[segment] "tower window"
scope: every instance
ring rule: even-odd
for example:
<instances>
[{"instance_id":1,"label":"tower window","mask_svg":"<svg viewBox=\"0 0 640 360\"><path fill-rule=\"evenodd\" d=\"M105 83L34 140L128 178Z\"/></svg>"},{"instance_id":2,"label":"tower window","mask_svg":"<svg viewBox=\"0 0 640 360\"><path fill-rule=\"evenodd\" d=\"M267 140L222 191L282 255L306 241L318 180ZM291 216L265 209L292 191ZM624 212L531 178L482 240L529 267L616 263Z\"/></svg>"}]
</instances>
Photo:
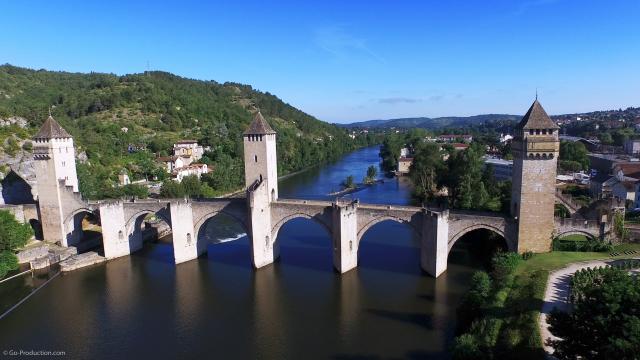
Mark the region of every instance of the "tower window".
<instances>
[{"instance_id":1,"label":"tower window","mask_svg":"<svg viewBox=\"0 0 640 360\"><path fill-rule=\"evenodd\" d=\"M543 135L546 135L547 133L547 129L543 129L542 132Z\"/></svg>"},{"instance_id":2,"label":"tower window","mask_svg":"<svg viewBox=\"0 0 640 360\"><path fill-rule=\"evenodd\" d=\"M536 129L536 135L540 135L540 129Z\"/></svg>"},{"instance_id":3,"label":"tower window","mask_svg":"<svg viewBox=\"0 0 640 360\"><path fill-rule=\"evenodd\" d=\"M62 164L63 168L66 164L65 161L63 161Z\"/></svg>"},{"instance_id":4,"label":"tower window","mask_svg":"<svg viewBox=\"0 0 640 360\"><path fill-rule=\"evenodd\" d=\"M529 132L530 135L534 135L534 130L532 129L530 129Z\"/></svg>"},{"instance_id":5,"label":"tower window","mask_svg":"<svg viewBox=\"0 0 640 360\"><path fill-rule=\"evenodd\" d=\"M258 158L257 155L254 155L254 162L258 162Z\"/></svg>"}]
</instances>

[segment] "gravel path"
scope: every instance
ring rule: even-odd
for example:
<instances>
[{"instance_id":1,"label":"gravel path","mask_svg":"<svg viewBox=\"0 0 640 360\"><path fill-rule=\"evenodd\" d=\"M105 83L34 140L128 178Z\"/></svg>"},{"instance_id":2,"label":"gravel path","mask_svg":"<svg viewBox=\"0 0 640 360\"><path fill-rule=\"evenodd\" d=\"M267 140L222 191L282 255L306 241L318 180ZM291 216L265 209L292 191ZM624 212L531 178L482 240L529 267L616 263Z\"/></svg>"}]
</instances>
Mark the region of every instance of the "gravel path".
<instances>
[{"instance_id":1,"label":"gravel path","mask_svg":"<svg viewBox=\"0 0 640 360\"><path fill-rule=\"evenodd\" d=\"M630 259L605 259L603 260L593 260L589 261L572 263L565 267L550 273L546 287L543 304L539 321L540 330L543 341L543 347L548 355L552 355L554 351L552 347L547 345L548 339L558 339L551 334L548 328L547 317L554 307L564 311L570 310L570 305L567 300L570 292L570 278L572 274L581 269L607 266L617 262Z\"/></svg>"}]
</instances>

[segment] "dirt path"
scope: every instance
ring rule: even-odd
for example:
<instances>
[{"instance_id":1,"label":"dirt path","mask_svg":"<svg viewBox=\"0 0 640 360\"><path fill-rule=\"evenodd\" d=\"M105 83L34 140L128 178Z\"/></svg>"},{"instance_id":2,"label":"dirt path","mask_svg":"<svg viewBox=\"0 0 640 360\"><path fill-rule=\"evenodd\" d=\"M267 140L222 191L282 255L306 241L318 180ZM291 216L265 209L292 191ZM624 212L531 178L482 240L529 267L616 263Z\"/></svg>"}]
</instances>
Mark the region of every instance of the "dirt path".
<instances>
[{"instance_id":1,"label":"dirt path","mask_svg":"<svg viewBox=\"0 0 640 360\"><path fill-rule=\"evenodd\" d=\"M563 311L569 310L570 306L568 299L570 291L570 278L572 274L581 269L599 267L610 265L617 262L624 261L619 259L603 259L572 263L565 267L550 273L547 283L539 323L541 336L543 340L543 347L548 355L552 355L554 351L552 347L546 344L549 339L557 339L557 337L553 336L548 329L547 317L555 307Z\"/></svg>"}]
</instances>

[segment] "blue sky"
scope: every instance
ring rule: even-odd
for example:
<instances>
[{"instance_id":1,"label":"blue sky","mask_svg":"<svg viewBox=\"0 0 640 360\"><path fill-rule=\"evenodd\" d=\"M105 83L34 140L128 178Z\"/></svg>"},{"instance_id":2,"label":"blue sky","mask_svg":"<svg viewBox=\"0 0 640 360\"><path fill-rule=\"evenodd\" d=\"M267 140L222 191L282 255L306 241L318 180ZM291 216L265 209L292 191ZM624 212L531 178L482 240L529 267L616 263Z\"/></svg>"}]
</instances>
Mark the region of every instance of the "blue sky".
<instances>
[{"instance_id":1,"label":"blue sky","mask_svg":"<svg viewBox=\"0 0 640 360\"><path fill-rule=\"evenodd\" d=\"M241 82L275 94L287 102L325 121L344 122L395 117L465 115L489 113L524 113L533 99L537 87L542 104L551 114L640 106L640 1L561 0L343 1L221 1L217 2L163 1L20 1L0 0L0 62L33 68L84 72L93 71L123 74L145 71L148 62L151 69L168 71L182 76L208 80Z\"/></svg>"}]
</instances>

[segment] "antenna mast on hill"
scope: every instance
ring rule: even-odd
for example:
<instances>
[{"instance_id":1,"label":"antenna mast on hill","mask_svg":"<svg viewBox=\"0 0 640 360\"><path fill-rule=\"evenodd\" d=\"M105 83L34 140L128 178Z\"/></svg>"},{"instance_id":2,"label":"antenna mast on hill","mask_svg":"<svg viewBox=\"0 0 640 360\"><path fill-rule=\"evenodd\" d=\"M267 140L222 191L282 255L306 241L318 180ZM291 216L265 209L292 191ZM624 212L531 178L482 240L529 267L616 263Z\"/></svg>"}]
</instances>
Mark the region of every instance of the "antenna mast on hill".
<instances>
[{"instance_id":1,"label":"antenna mast on hill","mask_svg":"<svg viewBox=\"0 0 640 360\"><path fill-rule=\"evenodd\" d=\"M149 76L150 70L150 65L149 60L147 60L146 65L146 70L147 76Z\"/></svg>"}]
</instances>

